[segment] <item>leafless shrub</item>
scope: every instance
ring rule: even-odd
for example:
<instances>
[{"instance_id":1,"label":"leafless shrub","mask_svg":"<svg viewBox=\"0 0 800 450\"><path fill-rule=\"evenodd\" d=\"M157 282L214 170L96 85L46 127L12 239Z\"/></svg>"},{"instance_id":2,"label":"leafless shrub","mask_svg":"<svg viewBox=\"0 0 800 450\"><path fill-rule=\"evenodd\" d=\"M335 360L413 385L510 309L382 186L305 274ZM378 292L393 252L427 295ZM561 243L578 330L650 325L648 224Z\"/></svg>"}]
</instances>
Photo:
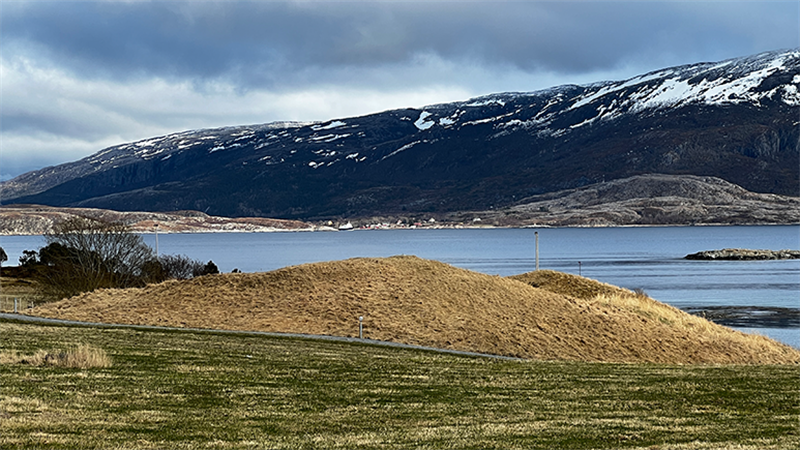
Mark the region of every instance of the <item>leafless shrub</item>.
<instances>
[{"instance_id":1,"label":"leafless shrub","mask_svg":"<svg viewBox=\"0 0 800 450\"><path fill-rule=\"evenodd\" d=\"M67 297L101 288L140 286L144 284L143 268L147 262L153 259L152 250L143 241L141 237L131 232L125 224L104 222L86 218L75 217L56 224L51 232L45 235L47 246L39 251L39 276L45 296L60 298Z\"/></svg>"},{"instance_id":2,"label":"leafless shrub","mask_svg":"<svg viewBox=\"0 0 800 450\"><path fill-rule=\"evenodd\" d=\"M202 263L192 259L184 255L163 255L158 258L167 279L174 279L183 280L193 278L195 271L199 270L198 267L202 267Z\"/></svg>"},{"instance_id":3,"label":"leafless shrub","mask_svg":"<svg viewBox=\"0 0 800 450\"><path fill-rule=\"evenodd\" d=\"M194 260L184 255L163 255L158 258L158 260L151 263L158 266L147 271L150 273L158 273L158 276L151 276L148 282L156 282L168 279L186 280L196 277L220 272L212 260L205 264L198 260Z\"/></svg>"}]
</instances>

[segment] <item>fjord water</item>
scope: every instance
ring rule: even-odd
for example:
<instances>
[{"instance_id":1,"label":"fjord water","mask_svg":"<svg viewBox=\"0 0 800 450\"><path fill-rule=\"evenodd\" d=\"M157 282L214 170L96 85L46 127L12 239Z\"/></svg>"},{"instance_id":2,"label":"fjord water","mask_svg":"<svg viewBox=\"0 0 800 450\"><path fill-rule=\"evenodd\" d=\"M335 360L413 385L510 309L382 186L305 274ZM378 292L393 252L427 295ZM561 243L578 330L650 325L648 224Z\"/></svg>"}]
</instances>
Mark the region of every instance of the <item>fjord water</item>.
<instances>
[{"instance_id":1,"label":"fjord water","mask_svg":"<svg viewBox=\"0 0 800 450\"><path fill-rule=\"evenodd\" d=\"M379 257L404 254L437 260L474 271L505 276L535 270L535 232L539 238L540 268L573 273L630 289L642 289L653 298L680 308L717 306L800 307L800 260L778 261L694 261L682 259L688 253L725 248L778 249L800 249L800 226L751 226L715 227L542 228L536 229L435 229L333 232L237 233L159 235L159 251L164 254L181 254L204 261L213 260L224 273L237 268L245 272L267 271L291 265L356 257ZM41 237L1 237L2 244L9 256L9 262L15 262L23 249L34 249L44 244ZM751 328L744 331L756 331L800 348L800 329L779 329ZM145 241L154 247L155 235L144 235Z\"/></svg>"}]
</instances>

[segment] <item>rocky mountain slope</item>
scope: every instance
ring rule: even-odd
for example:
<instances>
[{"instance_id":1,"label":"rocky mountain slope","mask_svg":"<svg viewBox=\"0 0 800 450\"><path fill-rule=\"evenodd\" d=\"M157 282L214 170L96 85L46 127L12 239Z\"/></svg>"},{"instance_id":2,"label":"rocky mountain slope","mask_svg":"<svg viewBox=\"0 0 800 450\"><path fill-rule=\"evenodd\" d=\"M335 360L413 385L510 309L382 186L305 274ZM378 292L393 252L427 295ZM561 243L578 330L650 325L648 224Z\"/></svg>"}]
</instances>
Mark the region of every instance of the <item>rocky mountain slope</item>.
<instances>
[{"instance_id":1,"label":"rocky mountain slope","mask_svg":"<svg viewBox=\"0 0 800 450\"><path fill-rule=\"evenodd\" d=\"M79 161L32 172L0 184L1 202L151 211L197 210L224 216L253 216L310 219L408 213L442 213L507 208L533 196L646 174L714 176L755 192L799 196L800 187L800 50L795 49L724 61L669 68L622 81L561 86L538 92L497 94L465 101L309 124L283 123L183 132L108 148Z\"/></svg>"}]
</instances>

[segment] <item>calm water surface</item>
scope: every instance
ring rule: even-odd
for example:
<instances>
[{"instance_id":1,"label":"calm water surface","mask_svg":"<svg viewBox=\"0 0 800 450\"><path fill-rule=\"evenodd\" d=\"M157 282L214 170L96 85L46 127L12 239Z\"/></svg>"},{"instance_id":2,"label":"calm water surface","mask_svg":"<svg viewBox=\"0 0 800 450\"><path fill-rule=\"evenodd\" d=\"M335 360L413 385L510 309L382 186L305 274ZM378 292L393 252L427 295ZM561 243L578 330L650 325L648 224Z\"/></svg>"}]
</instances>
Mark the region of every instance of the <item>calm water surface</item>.
<instances>
[{"instance_id":1,"label":"calm water surface","mask_svg":"<svg viewBox=\"0 0 800 450\"><path fill-rule=\"evenodd\" d=\"M159 251L163 254L181 254L204 261L213 260L225 273L237 268L245 272L267 271L291 265L356 257L375 257L405 254L437 260L460 267L489 274L510 275L535 270L535 231L539 236L540 268L573 273L631 289L643 289L654 298L680 308L703 306L770 306L800 308L800 260L782 261L691 261L682 259L685 255L700 251L726 248L779 249L800 249L800 226L738 226L731 227L566 228L540 229L391 230L334 232L191 234L158 235ZM0 243L9 256L9 263L15 264L24 249L38 249L45 242L38 236L0 237ZM800 348L800 329L746 329L759 332ZM155 247L155 235L144 235L145 242Z\"/></svg>"}]
</instances>

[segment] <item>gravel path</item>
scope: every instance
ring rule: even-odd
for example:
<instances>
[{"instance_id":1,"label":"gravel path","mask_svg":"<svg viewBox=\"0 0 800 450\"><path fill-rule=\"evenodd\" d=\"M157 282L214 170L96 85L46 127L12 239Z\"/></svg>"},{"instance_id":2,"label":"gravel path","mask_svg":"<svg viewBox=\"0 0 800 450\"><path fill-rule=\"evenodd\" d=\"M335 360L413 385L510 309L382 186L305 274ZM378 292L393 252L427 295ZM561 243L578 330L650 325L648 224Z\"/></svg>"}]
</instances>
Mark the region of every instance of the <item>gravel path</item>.
<instances>
[{"instance_id":1,"label":"gravel path","mask_svg":"<svg viewBox=\"0 0 800 450\"><path fill-rule=\"evenodd\" d=\"M427 347L384 341L324 335L316 335L304 334L230 330L220 330L189 328L166 327L145 325L113 324L75 321L47 318L20 314L0 313L0 320L10 320L33 323L60 325L114 328L122 328L141 329L159 331L181 331L226 334L297 338L339 342L359 343L389 347L430 351L461 356L482 357L496 359L521 361L525 359L505 356Z\"/></svg>"}]
</instances>

